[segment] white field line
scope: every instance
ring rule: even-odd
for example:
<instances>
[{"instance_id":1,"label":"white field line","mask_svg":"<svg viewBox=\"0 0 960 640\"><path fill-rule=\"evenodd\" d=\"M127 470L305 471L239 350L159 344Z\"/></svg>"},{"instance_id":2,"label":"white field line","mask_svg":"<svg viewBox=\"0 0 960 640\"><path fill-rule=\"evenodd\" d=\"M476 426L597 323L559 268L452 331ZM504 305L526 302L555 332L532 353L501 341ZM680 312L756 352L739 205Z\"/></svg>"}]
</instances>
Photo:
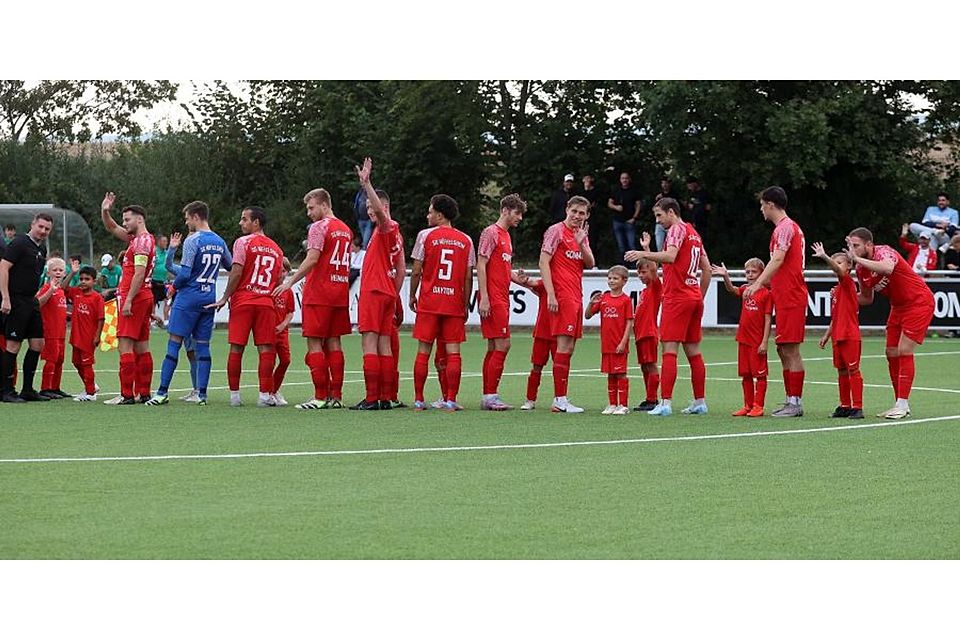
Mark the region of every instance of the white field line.
<instances>
[{"instance_id":1,"label":"white field line","mask_svg":"<svg viewBox=\"0 0 960 640\"><path fill-rule=\"evenodd\" d=\"M793 435L892 427L960 419L960 415L954 415L911 420L889 421L871 423L778 431L765 431L738 433L728 433L667 437L538 443L444 447L424 447L286 452L267 452L220 454L180 454L145 456L87 457L37 458L0 459L0 464L91 462L148 461L239 459L368 455L389 454L434 453L515 450L571 447L701 441L740 438Z\"/></svg>"}]
</instances>

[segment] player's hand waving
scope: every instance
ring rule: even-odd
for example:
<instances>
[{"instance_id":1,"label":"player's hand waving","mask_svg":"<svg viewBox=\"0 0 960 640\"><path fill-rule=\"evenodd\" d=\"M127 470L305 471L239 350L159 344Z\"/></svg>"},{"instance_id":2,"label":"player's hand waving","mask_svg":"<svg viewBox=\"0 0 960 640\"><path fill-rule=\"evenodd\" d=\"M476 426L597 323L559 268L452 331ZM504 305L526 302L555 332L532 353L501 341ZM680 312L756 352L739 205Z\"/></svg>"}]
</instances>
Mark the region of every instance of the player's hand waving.
<instances>
[{"instance_id":1,"label":"player's hand waving","mask_svg":"<svg viewBox=\"0 0 960 640\"><path fill-rule=\"evenodd\" d=\"M574 238L578 245L582 247L584 243L588 237L589 229L589 224L585 221L574 233Z\"/></svg>"},{"instance_id":2,"label":"player's hand waving","mask_svg":"<svg viewBox=\"0 0 960 640\"><path fill-rule=\"evenodd\" d=\"M101 209L107 211L111 210L114 204L116 199L116 195L112 192L107 192L105 195L101 205Z\"/></svg>"},{"instance_id":3,"label":"player's hand waving","mask_svg":"<svg viewBox=\"0 0 960 640\"><path fill-rule=\"evenodd\" d=\"M355 166L360 184L365 185L369 183L372 170L372 161L370 157L365 157L362 168Z\"/></svg>"},{"instance_id":4,"label":"player's hand waving","mask_svg":"<svg viewBox=\"0 0 960 640\"><path fill-rule=\"evenodd\" d=\"M640 240L640 244L644 251L649 251L651 243L651 235L646 231L642 233Z\"/></svg>"},{"instance_id":5,"label":"player's hand waving","mask_svg":"<svg viewBox=\"0 0 960 640\"><path fill-rule=\"evenodd\" d=\"M725 267L725 263L721 263L720 266L711 264L711 274L717 276L727 276L728 274L727 268Z\"/></svg>"},{"instance_id":6,"label":"player's hand waving","mask_svg":"<svg viewBox=\"0 0 960 640\"><path fill-rule=\"evenodd\" d=\"M180 246L182 238L182 234L178 232L173 232L170 237L169 241L169 245L170 249L174 250Z\"/></svg>"},{"instance_id":7,"label":"player's hand waving","mask_svg":"<svg viewBox=\"0 0 960 640\"><path fill-rule=\"evenodd\" d=\"M815 242L811 245L813 256L824 259L828 257L821 242Z\"/></svg>"}]
</instances>

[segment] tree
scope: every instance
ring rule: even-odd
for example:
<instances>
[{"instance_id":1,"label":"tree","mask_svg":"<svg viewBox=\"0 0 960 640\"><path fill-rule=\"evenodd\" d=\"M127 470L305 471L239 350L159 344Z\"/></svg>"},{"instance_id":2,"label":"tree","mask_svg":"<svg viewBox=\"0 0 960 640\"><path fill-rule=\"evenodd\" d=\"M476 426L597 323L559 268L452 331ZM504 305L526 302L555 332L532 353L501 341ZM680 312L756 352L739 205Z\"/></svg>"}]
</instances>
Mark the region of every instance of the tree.
<instances>
[{"instance_id":1,"label":"tree","mask_svg":"<svg viewBox=\"0 0 960 640\"><path fill-rule=\"evenodd\" d=\"M175 98L176 85L167 81L42 81L31 87L25 81L11 80L0 80L0 137L19 141L29 137L48 140L85 142L111 133L127 137L137 137L142 131L133 118L137 111Z\"/></svg>"}]
</instances>

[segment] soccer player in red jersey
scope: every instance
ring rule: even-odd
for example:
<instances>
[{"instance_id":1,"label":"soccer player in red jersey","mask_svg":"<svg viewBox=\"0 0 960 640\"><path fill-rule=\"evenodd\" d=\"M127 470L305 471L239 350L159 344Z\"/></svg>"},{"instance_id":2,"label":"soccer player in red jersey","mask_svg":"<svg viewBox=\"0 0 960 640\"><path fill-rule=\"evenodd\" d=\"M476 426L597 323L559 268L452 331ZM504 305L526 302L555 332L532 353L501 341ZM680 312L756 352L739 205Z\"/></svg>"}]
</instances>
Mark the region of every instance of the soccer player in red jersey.
<instances>
[{"instance_id":1,"label":"soccer player in red jersey","mask_svg":"<svg viewBox=\"0 0 960 640\"><path fill-rule=\"evenodd\" d=\"M230 301L230 319L228 329L228 340L230 347L227 365L228 384L230 391L230 406L241 407L240 383L243 354L251 332L258 351L258 377L259 385L258 407L276 406L273 396L274 386L273 370L275 361L276 321L273 293L281 281L284 257L281 248L263 232L267 222L266 212L260 207L253 206L242 209L239 225L243 235L234 242L232 253L233 260L226 287L220 299L207 307L219 309Z\"/></svg>"},{"instance_id":2,"label":"soccer player in red jersey","mask_svg":"<svg viewBox=\"0 0 960 640\"><path fill-rule=\"evenodd\" d=\"M517 283L535 293L538 298L538 311L533 333L532 353L530 358L532 367L528 376L526 398L520 410L534 410L543 369L550 357L556 358L556 340L552 334L551 327L551 316L547 304L547 293L542 280L537 278L531 278L521 271L517 273L518 279Z\"/></svg>"},{"instance_id":3,"label":"soccer player in red jersey","mask_svg":"<svg viewBox=\"0 0 960 640\"><path fill-rule=\"evenodd\" d=\"M583 317L587 320L597 313L601 314L601 372L608 374L608 406L602 411L602 415L627 415L628 411L629 380L627 374L630 336L633 330L634 312L631 298L622 291L630 274L626 267L617 265L608 270L608 284L610 291L593 295Z\"/></svg>"},{"instance_id":4,"label":"soccer player in red jersey","mask_svg":"<svg viewBox=\"0 0 960 640\"><path fill-rule=\"evenodd\" d=\"M640 292L634 320L634 333L637 351L637 357L643 376L646 395L644 401L635 408L636 411L649 411L657 405L660 380L658 361L659 330L657 322L662 299L662 284L657 271L657 264L651 260L643 259L637 265L639 277L645 288Z\"/></svg>"},{"instance_id":5,"label":"soccer player in red jersey","mask_svg":"<svg viewBox=\"0 0 960 640\"><path fill-rule=\"evenodd\" d=\"M364 160L363 167L355 167L360 183L367 195L368 217L377 224L365 253L361 273L358 327L362 337L363 359L363 370L366 392L365 398L349 408L356 410L379 410L392 409L389 396L395 364L391 343L397 296L405 277L405 268L403 242L398 223L391 218L389 197L384 191L374 189L370 181L372 161L369 157Z\"/></svg>"},{"instance_id":6,"label":"soccer player in red jersey","mask_svg":"<svg viewBox=\"0 0 960 640\"><path fill-rule=\"evenodd\" d=\"M544 287L547 293L547 305L551 326L551 335L556 339L557 347L554 357L553 372L555 397L551 408L552 412L582 413L583 409L572 404L567 397L570 362L577 341L582 335L583 302L582 297L582 270L595 267L595 261L588 239L589 200L581 196L573 196L566 202L566 219L549 227L544 235L539 262Z\"/></svg>"},{"instance_id":7,"label":"soccer player in red jersey","mask_svg":"<svg viewBox=\"0 0 960 640\"><path fill-rule=\"evenodd\" d=\"M422 410L426 408L423 392L428 370L428 364L434 341L439 339L445 343L446 359L444 410L455 411L463 408L457 403L462 367L459 345L465 341L465 327L473 284L473 268L475 264L474 246L471 238L451 225L460 212L456 201L448 195L438 194L431 197L427 215L429 227L418 234L412 254L413 264L410 285L409 307L417 314L412 335L419 343L414 368L415 410Z\"/></svg>"},{"instance_id":8,"label":"soccer player in red jersey","mask_svg":"<svg viewBox=\"0 0 960 640\"><path fill-rule=\"evenodd\" d=\"M892 419L899 419L910 415L909 398L915 373L914 353L918 345L922 344L934 313L934 297L929 287L896 250L886 245L874 245L872 232L868 229L860 227L850 232L847 238L848 255L855 266L860 288L858 300L861 305L872 304L876 291L886 296L891 304L886 327L886 353L890 375L896 399L895 406L877 416Z\"/></svg>"},{"instance_id":9,"label":"soccer player in red jersey","mask_svg":"<svg viewBox=\"0 0 960 640\"><path fill-rule=\"evenodd\" d=\"M399 329L403 323L404 317L404 309L401 297L399 295L396 297L393 328L391 335L391 349L394 367L392 376L388 388L385 392L393 409L405 408L408 406L399 399L399 363L401 343Z\"/></svg>"},{"instance_id":10,"label":"soccer player in red jersey","mask_svg":"<svg viewBox=\"0 0 960 640\"><path fill-rule=\"evenodd\" d=\"M37 294L43 326L44 345L40 355L44 362L40 394L52 400L72 397L60 390L65 352L65 346L67 318L67 294L63 286L67 283L65 262L60 258L54 257L47 260L47 272L50 279L40 289Z\"/></svg>"},{"instance_id":11,"label":"soccer player in red jersey","mask_svg":"<svg viewBox=\"0 0 960 640\"><path fill-rule=\"evenodd\" d=\"M116 197L114 193L107 192L101 206L101 218L106 229L116 238L129 243L123 255L121 277L117 291L117 299L119 312L117 333L120 358L120 400L117 404L127 405L136 403L135 394L142 403L150 399L153 365L149 339L151 319L154 306L154 300L150 282L155 260L155 239L148 231L145 224L146 210L137 205L130 205L122 209L122 225L118 225L110 216Z\"/></svg>"},{"instance_id":12,"label":"soccer player in red jersey","mask_svg":"<svg viewBox=\"0 0 960 640\"><path fill-rule=\"evenodd\" d=\"M803 231L796 222L787 215L787 195L781 187L774 186L766 189L760 194L760 206L763 217L775 225L770 244L770 261L755 282L749 286L745 293L752 296L762 287L769 285L773 298L776 330L775 341L783 369L784 384L787 398L784 405L772 413L772 417L799 417L803 415L802 394L805 373L800 348L805 336L805 327L807 304L807 288L803 273L805 266L805 243Z\"/></svg>"},{"instance_id":13,"label":"soccer player in red jersey","mask_svg":"<svg viewBox=\"0 0 960 640\"><path fill-rule=\"evenodd\" d=\"M313 189L303 197L308 217L313 221L308 232L306 257L291 277L274 291L275 296L289 289L306 275L302 298L302 331L307 340L307 351L305 362L310 371L314 389L314 398L297 405L298 409L342 408L342 391L344 364L341 336L351 333L349 313L349 275L352 232L346 224L334 215L330 195L325 189Z\"/></svg>"},{"instance_id":14,"label":"soccer player in red jersey","mask_svg":"<svg viewBox=\"0 0 960 640\"><path fill-rule=\"evenodd\" d=\"M701 322L704 307L703 298L706 294L711 276L710 264L699 235L692 223L683 222L681 205L673 198L663 198L654 205L655 218L667 231L664 251L650 252L650 234L645 232L641 239L642 251L629 251L623 256L626 261L652 260L663 265L664 279L661 324L661 341L663 349L663 370L661 378L661 402L647 413L651 415L666 416L672 415L672 396L677 374L677 355L681 343L690 365L693 391L693 402L681 412L687 414L705 414L708 410L705 401L706 370L700 348L702 336Z\"/></svg>"},{"instance_id":15,"label":"soccer player in red jersey","mask_svg":"<svg viewBox=\"0 0 960 640\"><path fill-rule=\"evenodd\" d=\"M764 262L758 258L751 258L744 265L746 284L739 287L734 286L723 262L720 266L712 265L712 274L722 276L727 291L741 299L742 307L735 339L738 344L738 374L742 379L744 403L742 408L732 413L732 416L763 417L768 372L767 347L770 333L773 302L769 289L763 287L750 297L745 297L745 290L754 283L765 268Z\"/></svg>"},{"instance_id":16,"label":"soccer player in red jersey","mask_svg":"<svg viewBox=\"0 0 960 640\"><path fill-rule=\"evenodd\" d=\"M480 405L481 409L498 411L512 409L499 396L498 389L504 366L511 345L509 324L510 312L509 290L511 282L517 282L516 274L511 270L513 251L509 230L519 225L528 205L516 194L511 194L501 199L499 219L495 223L485 228L481 234L477 250L478 303L482 335L487 341L487 350L483 365L483 394Z\"/></svg>"},{"instance_id":17,"label":"soccer player in red jersey","mask_svg":"<svg viewBox=\"0 0 960 640\"><path fill-rule=\"evenodd\" d=\"M104 301L100 294L93 289L98 274L93 267L86 266L79 269L79 287L68 289L68 298L73 306L71 321L70 342L72 349L72 361L84 385L84 392L73 397L74 401L82 402L96 401L98 388L95 382L94 366L96 349L99 344L104 322Z\"/></svg>"},{"instance_id":18,"label":"soccer player in red jersey","mask_svg":"<svg viewBox=\"0 0 960 640\"><path fill-rule=\"evenodd\" d=\"M295 309L295 302L293 292L287 287L281 291L278 295L274 295L274 304L276 327L275 349L277 356L277 362L272 374L273 380L273 401L276 406L286 406L288 403L280 391L286 372L291 362L289 338L289 325L293 318ZM282 263L283 267L280 279L286 278L292 268L288 259L284 257Z\"/></svg>"},{"instance_id":19,"label":"soccer player in red jersey","mask_svg":"<svg viewBox=\"0 0 960 640\"><path fill-rule=\"evenodd\" d=\"M823 350L828 339L832 341L833 363L838 372L838 380L840 404L834 411L831 418L863 419L863 379L859 368L861 355L861 336L859 324L859 308L857 288L851 275L852 264L845 252L839 252L828 257L822 243L816 242L812 245L813 255L825 261L829 267L838 276L838 285L832 288L830 292L831 299L830 324L818 344Z\"/></svg>"}]
</instances>

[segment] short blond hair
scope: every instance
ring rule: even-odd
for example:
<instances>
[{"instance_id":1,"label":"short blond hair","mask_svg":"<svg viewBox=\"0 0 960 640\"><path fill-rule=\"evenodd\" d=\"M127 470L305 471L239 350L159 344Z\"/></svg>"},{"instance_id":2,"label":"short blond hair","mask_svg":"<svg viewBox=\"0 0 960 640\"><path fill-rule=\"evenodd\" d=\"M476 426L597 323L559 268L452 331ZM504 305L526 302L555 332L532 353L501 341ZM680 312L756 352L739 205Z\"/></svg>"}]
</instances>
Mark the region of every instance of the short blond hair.
<instances>
[{"instance_id":1,"label":"short blond hair","mask_svg":"<svg viewBox=\"0 0 960 640\"><path fill-rule=\"evenodd\" d=\"M307 204L312 200L316 200L318 204L332 206L332 201L329 193L324 188L317 188L308 192L303 198L303 203Z\"/></svg>"},{"instance_id":2,"label":"short blond hair","mask_svg":"<svg viewBox=\"0 0 960 640\"><path fill-rule=\"evenodd\" d=\"M761 271L765 268L765 264L761 258L754 257L747 260L744 265L745 268L753 266L761 270Z\"/></svg>"},{"instance_id":3,"label":"short blond hair","mask_svg":"<svg viewBox=\"0 0 960 640\"><path fill-rule=\"evenodd\" d=\"M626 280L629 278L629 272L627 268L621 265L615 265L608 270L608 275L618 275Z\"/></svg>"},{"instance_id":4,"label":"short blond hair","mask_svg":"<svg viewBox=\"0 0 960 640\"><path fill-rule=\"evenodd\" d=\"M66 269L66 265L65 261L61 258L56 256L48 259L46 265L48 270L53 267L59 265L61 268Z\"/></svg>"}]
</instances>

